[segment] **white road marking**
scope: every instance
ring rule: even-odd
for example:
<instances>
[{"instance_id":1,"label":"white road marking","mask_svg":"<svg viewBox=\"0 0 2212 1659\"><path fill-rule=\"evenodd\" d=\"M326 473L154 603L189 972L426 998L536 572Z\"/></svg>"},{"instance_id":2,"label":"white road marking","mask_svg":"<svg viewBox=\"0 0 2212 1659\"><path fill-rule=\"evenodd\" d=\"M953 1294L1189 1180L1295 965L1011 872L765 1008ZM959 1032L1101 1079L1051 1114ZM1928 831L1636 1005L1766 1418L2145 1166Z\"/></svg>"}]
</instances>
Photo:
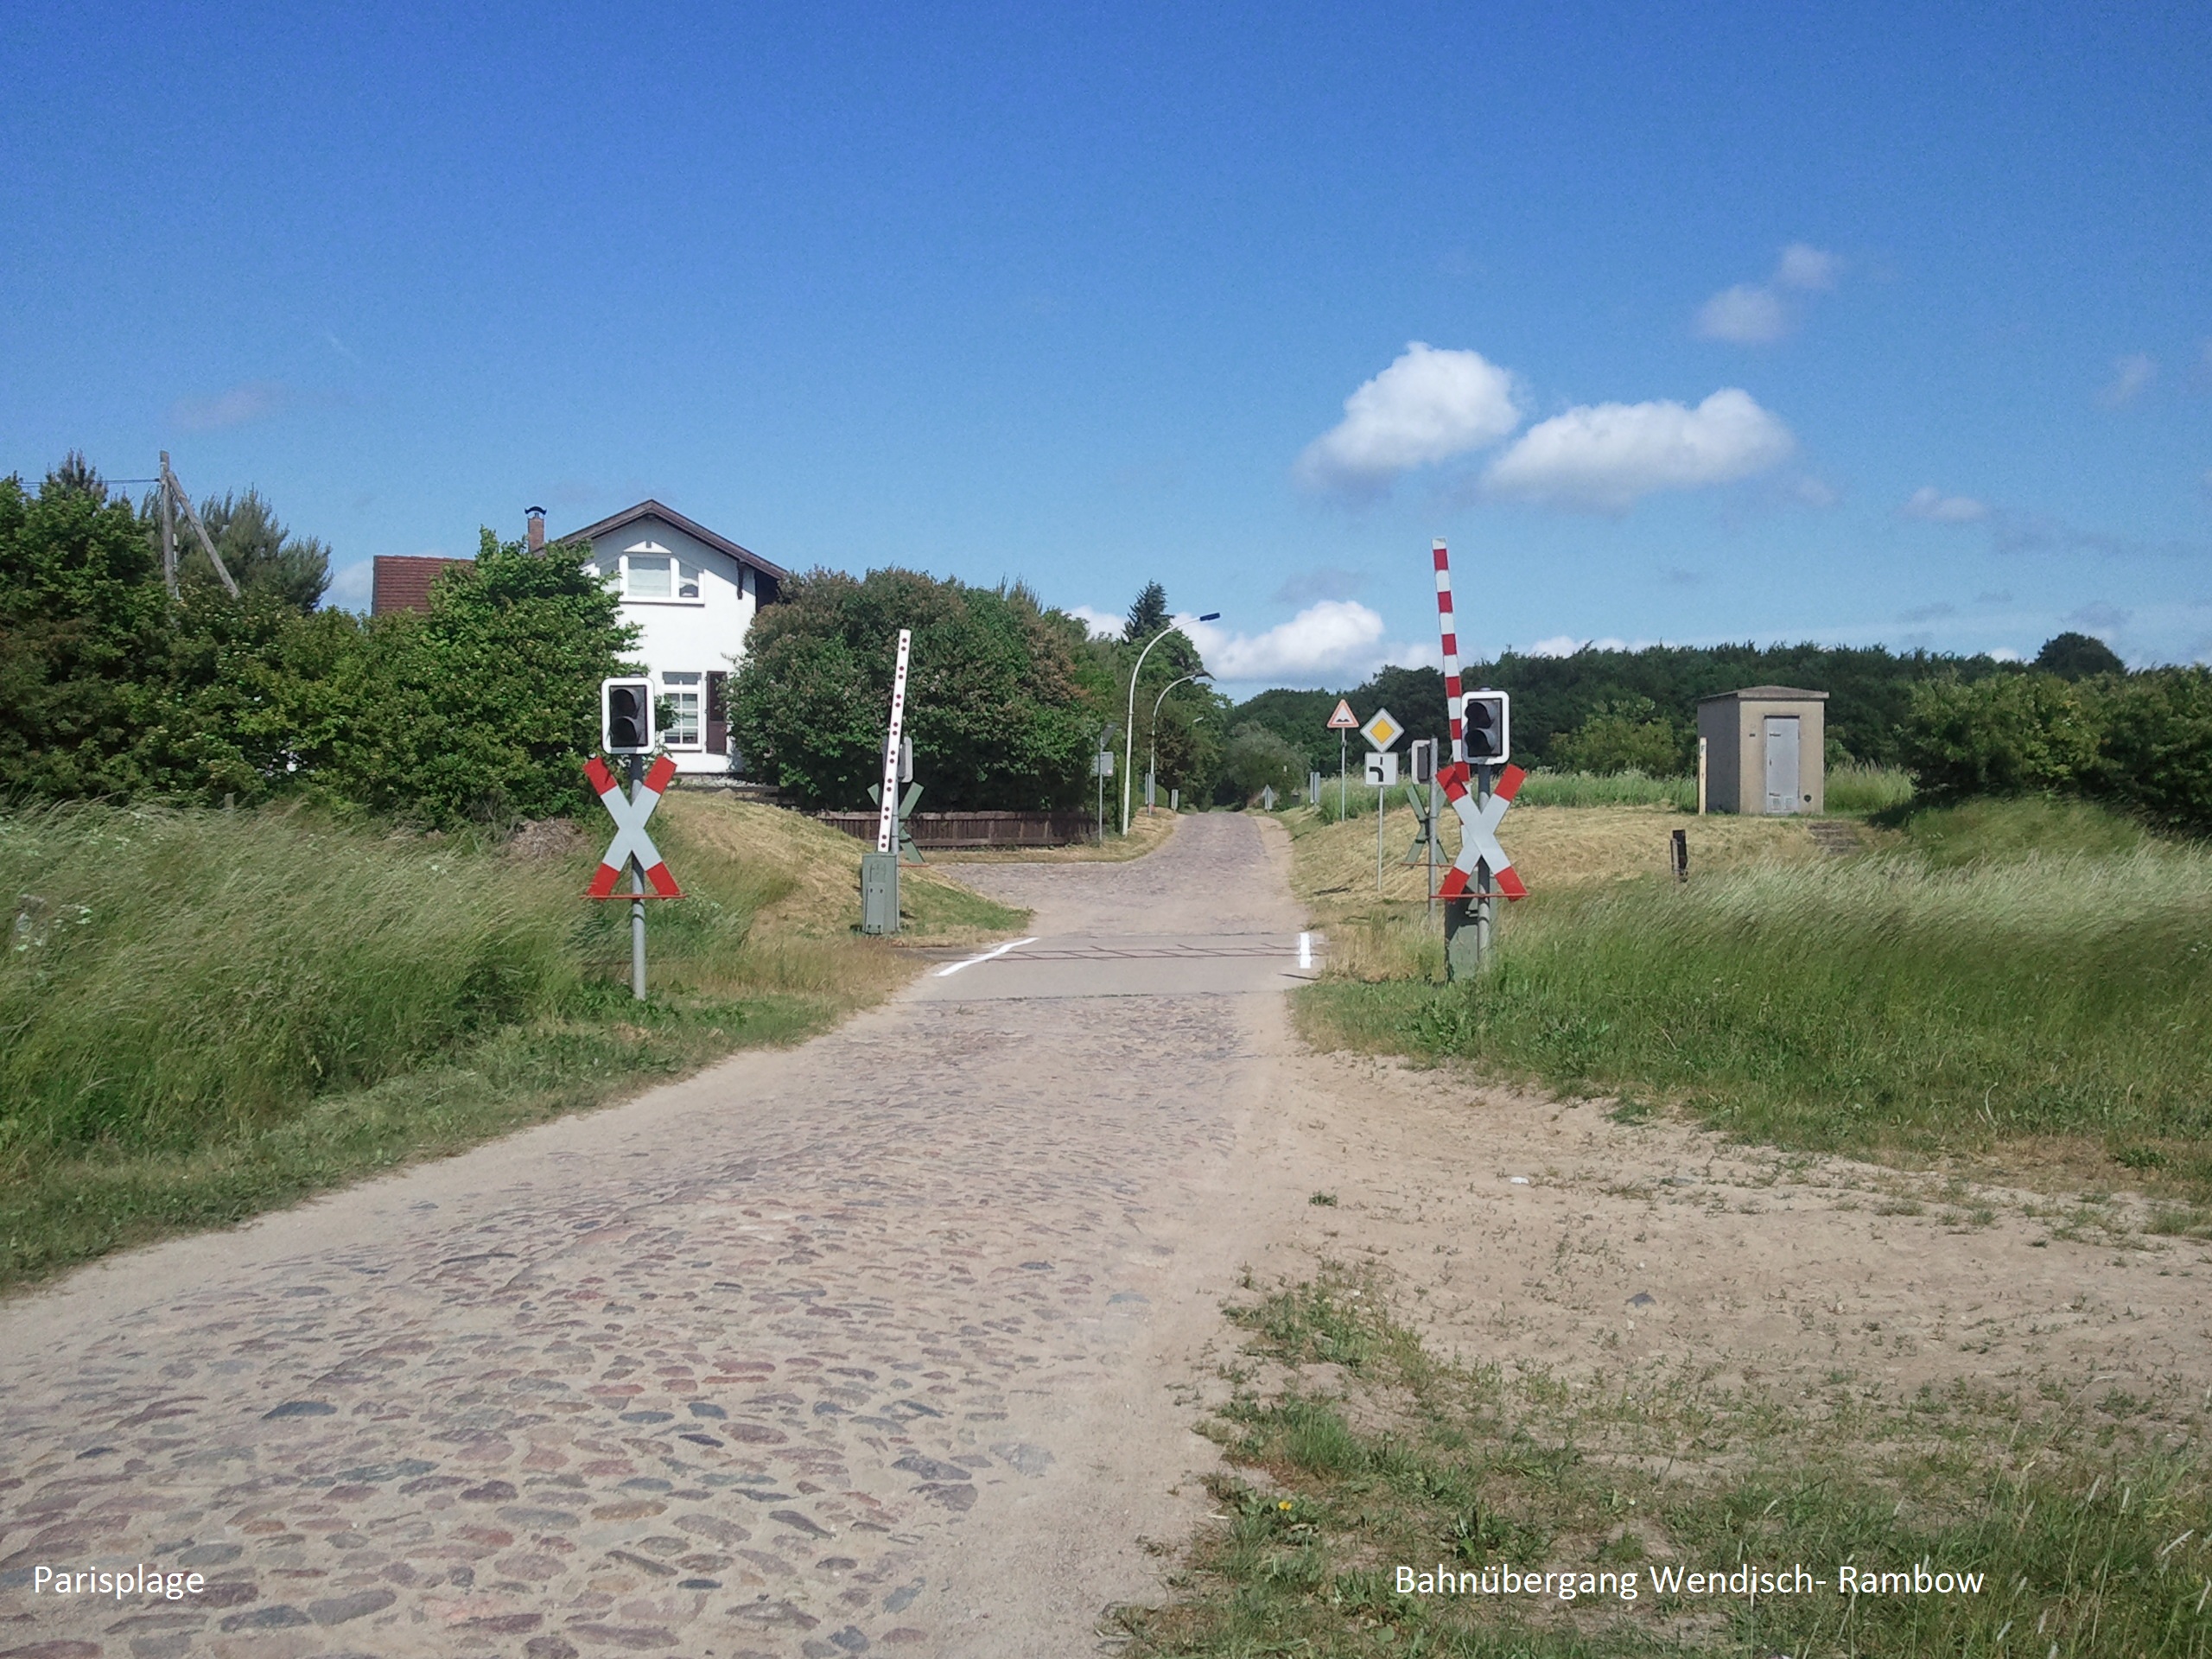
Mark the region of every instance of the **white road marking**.
<instances>
[{"instance_id":1,"label":"white road marking","mask_svg":"<svg viewBox=\"0 0 2212 1659\"><path fill-rule=\"evenodd\" d=\"M1303 970L1312 968L1312 955L1311 933L1301 931L1299 937L1298 966Z\"/></svg>"},{"instance_id":2,"label":"white road marking","mask_svg":"<svg viewBox=\"0 0 2212 1659\"><path fill-rule=\"evenodd\" d=\"M934 976L949 976L967 967L991 960L1022 945L1037 942L1035 936L1006 943L972 957L936 969Z\"/></svg>"}]
</instances>

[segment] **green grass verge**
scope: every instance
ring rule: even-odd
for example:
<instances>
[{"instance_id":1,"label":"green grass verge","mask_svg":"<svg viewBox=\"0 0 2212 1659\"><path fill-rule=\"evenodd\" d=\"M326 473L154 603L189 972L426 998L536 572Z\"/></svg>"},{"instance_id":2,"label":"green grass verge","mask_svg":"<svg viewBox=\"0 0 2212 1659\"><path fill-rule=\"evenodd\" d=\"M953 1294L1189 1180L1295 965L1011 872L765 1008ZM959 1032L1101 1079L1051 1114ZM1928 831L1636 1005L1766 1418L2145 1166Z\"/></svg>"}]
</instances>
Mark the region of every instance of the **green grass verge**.
<instances>
[{"instance_id":1,"label":"green grass verge","mask_svg":"<svg viewBox=\"0 0 2212 1659\"><path fill-rule=\"evenodd\" d=\"M1692 1373L1601 1376L1578 1382L1441 1363L1376 1306L1374 1288L1332 1277L1232 1308L1272 1386L1250 1365L1211 1429L1237 1472L1212 1484L1224 1519L1203 1534L1166 1608L1119 1612L1135 1655L1460 1656L1526 1659L1660 1654L2193 1656L2212 1649L2212 1485L2196 1456L2167 1449L2200 1427L2195 1402L2107 1401L2103 1409L1962 1388L1889 1403L1841 1375L1816 1394L1787 1401L1717 1389ZM1655 1573L1788 1569L1800 1563L1821 1586L1789 1596L1671 1593ZM1505 1570L1575 1573L1578 1594L1501 1595L1405 1592L1401 1567L1477 1586ZM1975 1594L1838 1593L1842 1566L1859 1571L1978 1574ZM1282 1369L1321 1362L1337 1366L1343 1395L1319 1393Z\"/></svg>"},{"instance_id":2,"label":"green grass verge","mask_svg":"<svg viewBox=\"0 0 2212 1659\"><path fill-rule=\"evenodd\" d=\"M373 1085L320 1094L294 1110L209 1138L196 1147L151 1150L98 1146L21 1163L0 1185L0 1288L36 1280L67 1266L177 1232L230 1224L371 1174L461 1150L505 1133L612 1101L650 1084L683 1076L736 1047L797 1042L829 1027L846 1007L835 999L770 995L729 1004L634 1003L626 994L495 1032L442 1058Z\"/></svg>"},{"instance_id":3,"label":"green grass verge","mask_svg":"<svg viewBox=\"0 0 2212 1659\"><path fill-rule=\"evenodd\" d=\"M1471 1059L1571 1092L1650 1091L1686 1103L1717 1128L1790 1147L1859 1153L1981 1151L2019 1136L2090 1137L2130 1164L2212 1194L2212 852L2147 842L2095 810L2018 804L1923 816L1909 851L1720 875L1680 887L1657 880L1535 897L1505 913L1491 968L1468 983L1323 982L1300 993L1306 1031L1328 1046Z\"/></svg>"},{"instance_id":4,"label":"green grass verge","mask_svg":"<svg viewBox=\"0 0 2212 1659\"><path fill-rule=\"evenodd\" d=\"M526 861L486 840L413 837L300 812L225 813L74 807L0 815L0 888L15 899L13 929L0 960L0 1288L172 1231L232 1222L380 1169L455 1150L522 1125L610 1100L743 1046L801 1040L902 982L912 968L889 946L851 936L845 880L823 872L845 842L794 815L760 812L741 820L672 809L655 827L685 880L686 897L648 906L650 1001L629 997L628 906L580 898L596 850ZM936 879L904 884L903 904L917 931L957 935L1014 926L1023 913Z\"/></svg>"}]
</instances>

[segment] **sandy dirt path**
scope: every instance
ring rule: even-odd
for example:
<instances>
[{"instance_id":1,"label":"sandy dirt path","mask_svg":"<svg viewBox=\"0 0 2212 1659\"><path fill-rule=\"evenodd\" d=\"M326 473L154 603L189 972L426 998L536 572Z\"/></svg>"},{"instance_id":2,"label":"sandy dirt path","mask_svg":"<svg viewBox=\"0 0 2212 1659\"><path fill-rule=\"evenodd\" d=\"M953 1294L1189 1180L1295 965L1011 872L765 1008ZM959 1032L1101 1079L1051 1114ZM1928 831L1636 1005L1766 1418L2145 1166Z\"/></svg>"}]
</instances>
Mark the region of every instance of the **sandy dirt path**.
<instances>
[{"instance_id":1,"label":"sandy dirt path","mask_svg":"<svg viewBox=\"0 0 2212 1659\"><path fill-rule=\"evenodd\" d=\"M1278 846L1252 820L1187 819L1164 850L1135 864L978 868L975 884L1036 908L1027 951L924 976L907 995L793 1052L745 1054L688 1081L219 1235L181 1240L102 1264L0 1311L0 1651L60 1656L512 1654L542 1659L593 1653L1046 1655L1090 1651L1107 1603L1157 1595L1161 1561L1141 1541L1179 1541L1204 1501L1189 1472L1212 1462L1178 1376L1188 1376L1243 1255L1274 1164L1249 1155L1287 1034L1283 999L1298 937ZM181 1601L58 1597L35 1573L144 1564L206 1575L207 1592Z\"/></svg>"}]
</instances>

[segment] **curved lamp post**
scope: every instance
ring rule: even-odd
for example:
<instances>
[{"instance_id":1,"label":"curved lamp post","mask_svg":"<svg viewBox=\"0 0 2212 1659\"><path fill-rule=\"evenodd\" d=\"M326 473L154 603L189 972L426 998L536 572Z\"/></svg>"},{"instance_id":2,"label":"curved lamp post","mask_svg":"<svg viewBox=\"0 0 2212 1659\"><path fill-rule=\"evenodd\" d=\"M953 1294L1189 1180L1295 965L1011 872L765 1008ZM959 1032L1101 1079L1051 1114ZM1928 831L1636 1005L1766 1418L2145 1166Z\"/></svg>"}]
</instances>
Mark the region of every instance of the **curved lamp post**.
<instances>
[{"instance_id":1,"label":"curved lamp post","mask_svg":"<svg viewBox=\"0 0 2212 1659\"><path fill-rule=\"evenodd\" d=\"M1150 810L1153 795L1157 791L1154 779L1156 769L1156 737L1158 715L1165 696L1177 686L1182 683L1213 677L1209 671L1202 670L1195 673L1185 676L1169 683L1156 697L1151 726L1148 729L1147 804Z\"/></svg>"},{"instance_id":2,"label":"curved lamp post","mask_svg":"<svg viewBox=\"0 0 2212 1659\"><path fill-rule=\"evenodd\" d=\"M1121 834L1127 835L1130 817L1133 765L1134 713L1135 693L1143 662L1152 648L1170 634L1179 631L1180 623L1173 623L1147 642L1141 653L1132 674L1125 725L1124 767L1121 822ZM1199 616L1197 620L1203 622L1217 620L1221 613L1210 613Z\"/></svg>"}]
</instances>

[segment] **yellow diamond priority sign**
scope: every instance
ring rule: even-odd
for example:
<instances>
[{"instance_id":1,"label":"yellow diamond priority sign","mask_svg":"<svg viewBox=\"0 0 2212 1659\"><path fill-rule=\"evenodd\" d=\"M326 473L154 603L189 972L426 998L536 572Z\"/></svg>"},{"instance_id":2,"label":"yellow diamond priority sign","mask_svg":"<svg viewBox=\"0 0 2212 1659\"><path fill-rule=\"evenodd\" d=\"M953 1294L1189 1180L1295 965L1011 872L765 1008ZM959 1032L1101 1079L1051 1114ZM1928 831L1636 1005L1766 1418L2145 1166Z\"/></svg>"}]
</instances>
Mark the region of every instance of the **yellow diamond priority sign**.
<instances>
[{"instance_id":1,"label":"yellow diamond priority sign","mask_svg":"<svg viewBox=\"0 0 2212 1659\"><path fill-rule=\"evenodd\" d=\"M1387 709L1380 709L1359 731L1376 752L1388 751L1404 733L1405 729Z\"/></svg>"}]
</instances>

